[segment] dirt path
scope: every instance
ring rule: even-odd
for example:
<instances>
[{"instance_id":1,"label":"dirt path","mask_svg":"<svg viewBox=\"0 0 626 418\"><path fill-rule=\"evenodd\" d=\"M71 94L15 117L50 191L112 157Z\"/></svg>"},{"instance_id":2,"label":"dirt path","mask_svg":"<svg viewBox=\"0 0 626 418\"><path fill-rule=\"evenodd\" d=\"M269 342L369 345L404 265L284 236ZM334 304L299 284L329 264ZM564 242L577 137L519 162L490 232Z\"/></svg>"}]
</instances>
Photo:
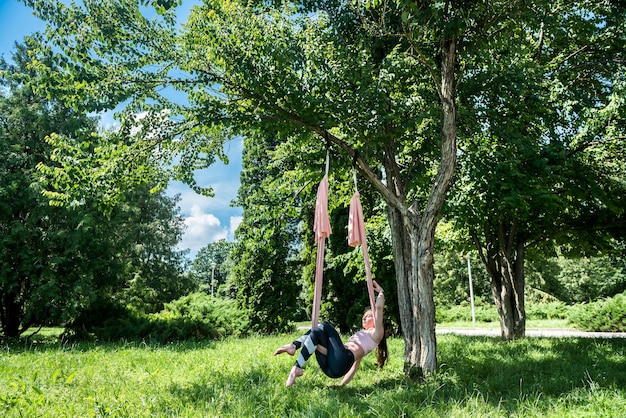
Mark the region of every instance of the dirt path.
<instances>
[{"instance_id":1,"label":"dirt path","mask_svg":"<svg viewBox=\"0 0 626 418\"><path fill-rule=\"evenodd\" d=\"M563 338L626 338L626 332L586 332L574 329L548 329L526 328L526 337L540 337ZM437 335L448 334L452 334L474 336L485 336L500 337L501 333L499 328L490 329L480 328L438 328L436 330Z\"/></svg>"}]
</instances>

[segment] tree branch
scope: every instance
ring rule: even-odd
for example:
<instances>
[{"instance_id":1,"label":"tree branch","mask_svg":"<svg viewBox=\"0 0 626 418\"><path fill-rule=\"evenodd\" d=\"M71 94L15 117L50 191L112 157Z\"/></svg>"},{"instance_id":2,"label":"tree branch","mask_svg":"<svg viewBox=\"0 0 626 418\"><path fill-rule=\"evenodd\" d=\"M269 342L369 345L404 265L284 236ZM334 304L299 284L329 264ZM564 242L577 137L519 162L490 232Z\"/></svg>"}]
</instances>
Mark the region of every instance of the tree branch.
<instances>
[{"instance_id":1,"label":"tree branch","mask_svg":"<svg viewBox=\"0 0 626 418\"><path fill-rule=\"evenodd\" d=\"M353 160L359 172L378 190L385 201L390 205L395 208L406 218L410 210L406 205L404 201L395 195L380 179L372 168L353 147L318 124L312 124L304 120L300 115L288 110L268 101L257 93L232 82L226 78L207 70L198 70L216 79L216 81L232 88L241 93L242 97L255 101L257 105L261 105L262 109L273 109L273 112L267 112L263 117L272 120L291 123L302 127L311 132L317 133L318 135L336 146L346 154L349 158Z\"/></svg>"}]
</instances>

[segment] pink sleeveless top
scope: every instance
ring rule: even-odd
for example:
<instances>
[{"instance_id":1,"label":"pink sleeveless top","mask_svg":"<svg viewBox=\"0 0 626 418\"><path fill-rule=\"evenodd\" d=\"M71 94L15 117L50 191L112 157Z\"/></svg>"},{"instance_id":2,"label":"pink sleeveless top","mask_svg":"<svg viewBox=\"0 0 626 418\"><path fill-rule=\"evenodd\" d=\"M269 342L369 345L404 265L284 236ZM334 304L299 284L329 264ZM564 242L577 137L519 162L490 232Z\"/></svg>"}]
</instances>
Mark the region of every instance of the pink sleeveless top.
<instances>
[{"instance_id":1,"label":"pink sleeveless top","mask_svg":"<svg viewBox=\"0 0 626 418\"><path fill-rule=\"evenodd\" d=\"M352 342L357 344L362 347L364 351L364 355L366 355L374 349L378 344L372 339L371 334L366 331L362 330L351 336L348 342Z\"/></svg>"}]
</instances>

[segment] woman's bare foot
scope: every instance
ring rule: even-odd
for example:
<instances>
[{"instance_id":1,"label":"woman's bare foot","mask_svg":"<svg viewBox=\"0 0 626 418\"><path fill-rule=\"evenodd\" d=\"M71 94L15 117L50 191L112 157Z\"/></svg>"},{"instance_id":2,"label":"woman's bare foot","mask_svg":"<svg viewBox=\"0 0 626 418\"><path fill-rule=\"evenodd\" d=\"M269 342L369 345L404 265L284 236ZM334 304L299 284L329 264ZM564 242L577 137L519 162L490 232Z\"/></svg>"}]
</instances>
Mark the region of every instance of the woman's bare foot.
<instances>
[{"instance_id":1,"label":"woman's bare foot","mask_svg":"<svg viewBox=\"0 0 626 418\"><path fill-rule=\"evenodd\" d=\"M303 375L303 371L300 367L296 366L293 366L291 370L288 378L286 382L286 386L289 387L293 385L297 377L299 377Z\"/></svg>"},{"instance_id":2,"label":"woman's bare foot","mask_svg":"<svg viewBox=\"0 0 626 418\"><path fill-rule=\"evenodd\" d=\"M296 350L296 346L292 343L290 343L275 350L274 355L277 355L285 352L292 356L295 354Z\"/></svg>"}]
</instances>

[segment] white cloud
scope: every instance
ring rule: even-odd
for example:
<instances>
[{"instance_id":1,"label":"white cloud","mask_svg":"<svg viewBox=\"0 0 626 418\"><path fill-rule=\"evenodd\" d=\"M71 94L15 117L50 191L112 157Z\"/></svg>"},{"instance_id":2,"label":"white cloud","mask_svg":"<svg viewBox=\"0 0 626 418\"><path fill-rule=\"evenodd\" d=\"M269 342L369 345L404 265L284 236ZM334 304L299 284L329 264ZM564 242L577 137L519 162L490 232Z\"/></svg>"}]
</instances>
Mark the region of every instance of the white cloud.
<instances>
[{"instance_id":1,"label":"white cloud","mask_svg":"<svg viewBox=\"0 0 626 418\"><path fill-rule=\"evenodd\" d=\"M241 223L243 218L242 216L231 216L230 219L230 239L234 239L234 235L237 228Z\"/></svg>"},{"instance_id":2,"label":"white cloud","mask_svg":"<svg viewBox=\"0 0 626 418\"><path fill-rule=\"evenodd\" d=\"M239 176L241 169L241 155L244 141L237 140L228 144L226 151L231 162L227 165L217 162L211 167L195 172L196 182L201 186L212 186L214 193L214 197L208 197L197 194L186 185L177 181L170 182L166 192L169 196L180 195L181 200L179 204L181 216L185 218L187 230L178 246L181 249L190 249L189 257L193 260L198 250L211 243L224 239L230 241L234 240L234 233L242 220L242 207L231 207L231 202L236 198L239 185Z\"/></svg>"},{"instance_id":3,"label":"white cloud","mask_svg":"<svg viewBox=\"0 0 626 418\"><path fill-rule=\"evenodd\" d=\"M191 215L187 216L184 221L186 229L178 248L185 249L189 249L192 257L202 248L208 244L228 238L228 227L222 227L220 220L215 215L203 212L197 204L191 207Z\"/></svg>"}]
</instances>

